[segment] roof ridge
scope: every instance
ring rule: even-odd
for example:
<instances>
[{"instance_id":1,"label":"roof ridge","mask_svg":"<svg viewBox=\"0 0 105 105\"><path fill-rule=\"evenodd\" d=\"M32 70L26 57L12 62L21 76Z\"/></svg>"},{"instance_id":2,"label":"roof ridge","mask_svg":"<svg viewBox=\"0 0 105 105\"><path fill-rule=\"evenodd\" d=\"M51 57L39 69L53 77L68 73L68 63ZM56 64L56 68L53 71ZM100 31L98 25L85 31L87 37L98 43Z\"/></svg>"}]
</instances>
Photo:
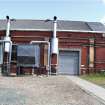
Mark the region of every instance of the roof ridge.
<instances>
[{"instance_id":1,"label":"roof ridge","mask_svg":"<svg viewBox=\"0 0 105 105\"><path fill-rule=\"evenodd\" d=\"M58 23L60 21L67 22L65 21L73 22L77 22L90 23L100 23L103 24L100 22L89 22L91 21L87 22L89 21L84 21L72 20L58 20ZM48 19L15 19L14 17L14 20L19 20L26 21L30 20L28 21L44 21ZM0 21L4 20L3 21L7 19L0 19ZM50 19L49 18L49 20L50 20ZM52 20L51 19L51 21L52 21Z\"/></svg>"}]
</instances>

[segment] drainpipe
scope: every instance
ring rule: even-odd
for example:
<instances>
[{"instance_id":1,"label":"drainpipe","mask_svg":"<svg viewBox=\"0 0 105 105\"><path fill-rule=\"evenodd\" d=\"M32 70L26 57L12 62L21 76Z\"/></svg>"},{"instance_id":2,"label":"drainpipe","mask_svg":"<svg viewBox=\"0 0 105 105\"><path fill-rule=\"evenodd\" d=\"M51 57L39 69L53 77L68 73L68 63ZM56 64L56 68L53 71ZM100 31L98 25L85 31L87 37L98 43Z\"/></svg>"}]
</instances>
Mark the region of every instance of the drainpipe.
<instances>
[{"instance_id":1,"label":"drainpipe","mask_svg":"<svg viewBox=\"0 0 105 105\"><path fill-rule=\"evenodd\" d=\"M10 52L10 43L7 42L11 41L11 39L9 35L10 35L10 20L9 16L6 16L7 22L6 32L6 36L4 38L5 41L7 41L5 44L5 50L4 51L8 53Z\"/></svg>"},{"instance_id":2,"label":"drainpipe","mask_svg":"<svg viewBox=\"0 0 105 105\"><path fill-rule=\"evenodd\" d=\"M53 35L51 41L51 58L52 56L51 61L51 74L56 74L57 70L58 60L58 39L56 35L57 33L57 18L58 17L54 16L53 25Z\"/></svg>"}]
</instances>

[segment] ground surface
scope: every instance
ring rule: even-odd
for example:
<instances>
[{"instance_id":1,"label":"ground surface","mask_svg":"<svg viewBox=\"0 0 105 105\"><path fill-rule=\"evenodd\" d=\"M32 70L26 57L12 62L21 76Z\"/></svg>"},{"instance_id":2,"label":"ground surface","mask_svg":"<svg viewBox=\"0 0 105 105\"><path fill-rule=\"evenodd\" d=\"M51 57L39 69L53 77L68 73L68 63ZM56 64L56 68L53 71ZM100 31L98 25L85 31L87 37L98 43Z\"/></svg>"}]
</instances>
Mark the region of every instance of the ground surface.
<instances>
[{"instance_id":1,"label":"ground surface","mask_svg":"<svg viewBox=\"0 0 105 105\"><path fill-rule=\"evenodd\" d=\"M101 86L101 87L105 88L105 72L103 73L98 73L94 74L84 75L80 76L81 78L89 81Z\"/></svg>"},{"instance_id":2,"label":"ground surface","mask_svg":"<svg viewBox=\"0 0 105 105\"><path fill-rule=\"evenodd\" d=\"M94 97L88 94L73 83L65 76L59 76L41 77L34 76L22 77L4 77L0 76L0 105L105 105L98 100Z\"/></svg>"}]
</instances>

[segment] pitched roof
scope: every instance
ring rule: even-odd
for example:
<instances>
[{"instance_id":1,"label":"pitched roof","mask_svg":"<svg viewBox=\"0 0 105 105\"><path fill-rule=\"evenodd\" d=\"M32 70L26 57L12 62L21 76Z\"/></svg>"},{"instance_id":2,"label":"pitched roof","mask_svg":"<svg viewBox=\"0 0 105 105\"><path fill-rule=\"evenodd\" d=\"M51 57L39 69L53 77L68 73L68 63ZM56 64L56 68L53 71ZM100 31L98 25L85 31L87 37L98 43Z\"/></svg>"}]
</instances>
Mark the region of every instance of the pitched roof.
<instances>
[{"instance_id":1,"label":"pitched roof","mask_svg":"<svg viewBox=\"0 0 105 105\"><path fill-rule=\"evenodd\" d=\"M98 22L91 22L75 21L70 21L62 20L58 20L57 23L58 23L57 26L57 31L66 31L81 32L86 32L101 33L105 33L105 27L102 23ZM16 30L29 31L33 30L44 31L51 31L53 28L53 21L37 20L31 20L17 19L19 20L11 21L11 25L10 29L12 30ZM6 28L6 20L0 20L0 30L5 30Z\"/></svg>"}]
</instances>

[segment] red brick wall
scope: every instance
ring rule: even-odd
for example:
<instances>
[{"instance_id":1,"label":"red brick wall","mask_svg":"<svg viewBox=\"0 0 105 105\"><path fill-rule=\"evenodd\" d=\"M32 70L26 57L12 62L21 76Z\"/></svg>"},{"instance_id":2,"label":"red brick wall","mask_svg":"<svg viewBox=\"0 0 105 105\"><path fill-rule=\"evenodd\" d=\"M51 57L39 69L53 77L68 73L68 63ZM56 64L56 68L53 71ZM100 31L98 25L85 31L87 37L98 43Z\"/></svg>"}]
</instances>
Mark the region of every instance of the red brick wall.
<instances>
[{"instance_id":1,"label":"red brick wall","mask_svg":"<svg viewBox=\"0 0 105 105\"><path fill-rule=\"evenodd\" d=\"M105 38L103 38L101 34L99 34L97 35L96 33L95 38L95 71L97 72L101 70L105 69L105 55L104 57L105 53Z\"/></svg>"},{"instance_id":2,"label":"red brick wall","mask_svg":"<svg viewBox=\"0 0 105 105\"><path fill-rule=\"evenodd\" d=\"M94 68L96 71L101 69L105 69L105 55L104 57L105 51L105 38L103 38L101 34L86 33L74 32L57 32L57 36L59 39L59 48L77 48L81 49L81 66L82 64L81 71L82 74L83 70L83 69L87 71L85 72L88 72L88 67L89 69L88 65L89 49L89 38L94 38L95 42L95 46L94 44L95 50L95 61ZM52 36L52 32L36 31L11 31L11 35L13 43L28 43L33 40L45 40L45 38L49 38L49 40L50 40ZM56 66L57 60L56 62L57 57L53 56L52 57L52 65L54 62ZM5 31L0 31L0 36L5 36ZM41 57L42 56L41 60L42 66L44 62L44 58L42 53ZM43 53L43 50L42 51Z\"/></svg>"}]
</instances>

